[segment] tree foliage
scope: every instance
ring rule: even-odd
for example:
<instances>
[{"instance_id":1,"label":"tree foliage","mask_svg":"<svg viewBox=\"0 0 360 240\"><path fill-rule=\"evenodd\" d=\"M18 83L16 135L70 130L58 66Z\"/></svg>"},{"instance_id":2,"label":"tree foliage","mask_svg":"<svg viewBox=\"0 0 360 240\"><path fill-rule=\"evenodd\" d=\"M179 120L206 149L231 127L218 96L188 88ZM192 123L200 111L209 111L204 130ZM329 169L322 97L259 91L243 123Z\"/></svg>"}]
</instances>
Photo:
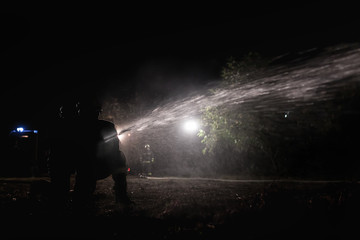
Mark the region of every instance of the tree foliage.
<instances>
[{"instance_id":1,"label":"tree foliage","mask_svg":"<svg viewBox=\"0 0 360 240\"><path fill-rule=\"evenodd\" d=\"M240 174L264 176L318 177L329 177L333 178L345 175L360 168L349 156L349 152L354 152L354 143L353 139L360 131L357 122L359 118L359 91L360 87L357 79L341 79L345 84L337 86L323 86L326 91L330 90L338 93L331 99L326 99L303 105L287 104L293 109L279 113L277 105L272 109L260 111L249 111L241 106L235 107L221 106L204 108L202 112L202 121L203 127L198 134L204 146L203 153L213 160L213 164L219 171ZM239 85L251 83L265 75L268 61L261 58L259 54L251 53L239 60L230 58L222 72L223 86ZM219 89L212 89L212 94L216 94ZM339 166L339 159L343 160Z\"/></svg>"},{"instance_id":2,"label":"tree foliage","mask_svg":"<svg viewBox=\"0 0 360 240\"><path fill-rule=\"evenodd\" d=\"M254 112L241 111L240 109L228 109L223 106L218 107L207 107L202 110L202 120L203 128L199 130L198 135L204 145L203 154L213 157L217 163L217 167L225 172L230 170L233 172L240 171L247 174L251 172L257 165L250 161L251 157L258 153L265 154L267 150L261 139L261 133L265 125L261 124L258 118ZM268 63L256 53L250 53L238 61L234 58L230 58L227 63L222 72L223 85L229 85L235 83L246 84L262 74L263 70ZM211 89L212 94L216 94L219 89Z\"/></svg>"},{"instance_id":3,"label":"tree foliage","mask_svg":"<svg viewBox=\"0 0 360 240\"><path fill-rule=\"evenodd\" d=\"M250 52L239 60L233 57L230 57L222 71L221 74L223 80L225 84L239 83L239 82L244 84L249 82L258 77L262 74L264 70L270 61L262 57L259 53L254 52Z\"/></svg>"}]
</instances>

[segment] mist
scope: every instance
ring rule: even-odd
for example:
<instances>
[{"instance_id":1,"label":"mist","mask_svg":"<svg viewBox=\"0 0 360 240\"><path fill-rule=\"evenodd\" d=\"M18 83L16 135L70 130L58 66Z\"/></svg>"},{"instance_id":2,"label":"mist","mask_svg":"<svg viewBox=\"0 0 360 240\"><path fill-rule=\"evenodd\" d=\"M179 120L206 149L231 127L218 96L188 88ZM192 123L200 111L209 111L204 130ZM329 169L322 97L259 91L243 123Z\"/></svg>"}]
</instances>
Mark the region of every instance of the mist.
<instances>
[{"instance_id":1,"label":"mist","mask_svg":"<svg viewBox=\"0 0 360 240\"><path fill-rule=\"evenodd\" d=\"M228 170L239 169L244 157L240 155L220 156L203 155L202 150L204 146L196 133L186 133L182 127L185 121L189 119L195 119L199 121L199 130L203 128L202 113L206 108L219 107L225 112L233 111L253 114L263 124L270 126L267 134L270 140L278 138L284 139L291 135L295 135L301 143L303 137L311 129L302 129L298 122L304 120L313 123L315 127L326 119L335 115L340 118L359 118L359 110L354 108L354 104L344 104L344 98L341 94L344 89L358 89L360 72L360 49L356 46L333 46L308 59L297 59L287 64L274 64L267 68L261 76L244 83L225 84L221 81L199 81L194 83L195 74L189 81L185 80L178 85L174 85L182 76L177 79L165 79L171 74L159 74L159 66L149 65L140 73L140 78L147 79L145 86L128 102L122 102L114 96L105 100L103 118L113 121L116 125L119 132L125 129L131 129L123 138L121 146L128 158L129 165L136 167L138 156L145 144L150 144L156 160L156 172L161 175L204 176L213 175L220 171L217 162L222 162ZM255 122L245 131L249 134L262 136L260 131ZM327 109L320 107L324 104L333 103L334 109ZM342 105L342 112L335 111ZM141 94L144 89L149 89L146 93ZM144 80L139 82L144 85ZM306 111L306 116L301 114Z\"/></svg>"}]
</instances>

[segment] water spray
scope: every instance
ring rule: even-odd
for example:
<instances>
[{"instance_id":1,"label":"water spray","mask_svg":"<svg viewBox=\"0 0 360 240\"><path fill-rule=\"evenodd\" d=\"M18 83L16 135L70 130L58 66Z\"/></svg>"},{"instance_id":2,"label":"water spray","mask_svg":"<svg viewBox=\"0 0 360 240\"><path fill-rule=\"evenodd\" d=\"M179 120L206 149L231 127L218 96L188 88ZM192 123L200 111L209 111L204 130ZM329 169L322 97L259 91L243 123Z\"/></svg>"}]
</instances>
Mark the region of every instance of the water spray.
<instances>
[{"instance_id":1,"label":"water spray","mask_svg":"<svg viewBox=\"0 0 360 240\"><path fill-rule=\"evenodd\" d=\"M122 130L116 135L115 136L111 136L105 139L105 142L108 142L114 139L115 138L120 136L126 132L128 132L132 130L132 127L129 127L129 128Z\"/></svg>"},{"instance_id":2,"label":"water spray","mask_svg":"<svg viewBox=\"0 0 360 240\"><path fill-rule=\"evenodd\" d=\"M336 99L337 95L342 88L358 82L360 74L360 47L340 47L328 50L312 59L289 66L279 66L269 67L263 76L246 83L240 82L229 85L220 85L216 90L202 89L195 91L181 99L172 100L170 99L164 102L146 115L134 120L131 129L134 131L142 131L146 129L169 126L177 122L181 122L185 121L193 116L199 115L203 109L211 107L220 107L225 111L237 110L244 112L278 113L287 119L294 109L301 107L311 106L317 103Z\"/></svg>"}]
</instances>

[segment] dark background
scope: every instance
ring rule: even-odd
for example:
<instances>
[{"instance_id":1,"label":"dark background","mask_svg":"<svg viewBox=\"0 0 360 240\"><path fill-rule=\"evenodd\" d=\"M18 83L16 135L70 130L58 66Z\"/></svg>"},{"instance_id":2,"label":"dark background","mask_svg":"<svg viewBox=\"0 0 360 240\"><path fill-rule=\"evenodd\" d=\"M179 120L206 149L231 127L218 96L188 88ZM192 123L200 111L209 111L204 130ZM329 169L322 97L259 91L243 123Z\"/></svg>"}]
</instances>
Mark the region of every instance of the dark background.
<instances>
[{"instance_id":1,"label":"dark background","mask_svg":"<svg viewBox=\"0 0 360 240\"><path fill-rule=\"evenodd\" d=\"M274 57L288 53L293 53L315 47L320 48L335 44L359 42L359 21L358 6L350 6L336 2L329 5L308 4L291 1L292 5L267 5L257 2L250 6L239 1L234 5L218 4L197 6L181 4L171 1L171 6L143 6L142 1L133 6L108 6L104 11L95 7L91 12L86 4L76 9L72 6L40 6L36 9L1 8L1 89L2 117L1 138L8 140L9 132L18 125L38 130L41 137L44 128L50 126L48 121L55 117L62 99L70 99L86 92L96 92L102 95L113 96L125 101L138 92L171 92L175 89L190 89L218 79L222 68L230 56L239 57L251 51L255 51L266 57ZM126 236L175 236L237 236L244 238L264 237L278 239L290 236L323 239L336 236L353 236L357 226L359 191L356 183L334 182L257 182L234 182L191 179L191 183L185 179L155 180L135 178L129 178L129 186L135 206L129 211L114 205L109 179L99 184L97 218L89 217L80 218L86 229L77 226L78 218L65 219L69 215L47 214L47 202L41 197L44 192L39 184L40 195L29 201L28 192L32 193L28 183L6 181L2 182L1 202L4 224L2 234L15 236L48 236L54 234L66 236L81 236L121 237ZM334 152L331 169L337 172L352 166L347 163L357 162L357 157L350 157L352 152L357 156L359 126L353 130L352 125L358 125L358 120L352 119L341 136L350 132L355 138L346 149L351 149L350 153L329 150L327 143L318 153L326 160ZM328 142L341 143L343 138L333 137ZM176 146L169 146L172 151L177 150ZM294 164L291 169L300 172ZM140 231L138 226L147 226ZM63 216L65 221L58 221Z\"/></svg>"},{"instance_id":2,"label":"dark background","mask_svg":"<svg viewBox=\"0 0 360 240\"><path fill-rule=\"evenodd\" d=\"M284 5L263 5L259 3L251 5L240 4L234 5L218 4L198 6L180 5L120 6L99 10L81 8L74 10L52 8L48 10L36 11L3 11L1 23L2 42L1 49L3 124L5 135L20 123L26 127L41 129L46 121L57 112L59 105L64 98L70 98L85 92L96 92L101 95L109 95L126 100L139 91L157 91L164 86L164 91L171 91L179 86L189 85L196 86L218 79L226 61L230 56L239 57L251 51L255 51L266 57L273 57L315 47L322 47L334 44L358 41L358 18L355 6L341 5L302 4Z\"/></svg>"}]
</instances>

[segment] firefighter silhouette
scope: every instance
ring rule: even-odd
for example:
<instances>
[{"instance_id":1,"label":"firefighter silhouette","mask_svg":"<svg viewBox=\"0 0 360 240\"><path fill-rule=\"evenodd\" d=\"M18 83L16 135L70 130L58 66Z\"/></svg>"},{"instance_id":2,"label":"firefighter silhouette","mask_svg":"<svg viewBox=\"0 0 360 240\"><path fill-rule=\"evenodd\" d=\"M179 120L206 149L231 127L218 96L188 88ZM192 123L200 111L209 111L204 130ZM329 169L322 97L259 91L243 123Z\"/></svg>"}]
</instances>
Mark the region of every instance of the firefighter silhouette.
<instances>
[{"instance_id":1,"label":"firefighter silhouette","mask_svg":"<svg viewBox=\"0 0 360 240\"><path fill-rule=\"evenodd\" d=\"M59 124L61 131L55 139L51 152L51 160L49 166L54 195L56 198L63 199L70 189L69 178L71 173L75 172L75 182L73 198L74 206L79 207L85 206L92 202L97 180L103 179L111 175L114 183L115 202L130 203L127 193L126 166L126 159L124 154L119 148L119 142L114 124L108 121L100 120L98 118L101 111L101 106L98 100L93 97L87 97L82 99L76 104L77 114L73 117L70 113L70 117L63 116Z\"/></svg>"},{"instance_id":2,"label":"firefighter silhouette","mask_svg":"<svg viewBox=\"0 0 360 240\"><path fill-rule=\"evenodd\" d=\"M140 156L141 171L140 176L143 177L152 176L153 172L153 164L155 160L154 157L153 152L152 152L149 144L145 144L144 149L141 155Z\"/></svg>"},{"instance_id":3,"label":"firefighter silhouette","mask_svg":"<svg viewBox=\"0 0 360 240\"><path fill-rule=\"evenodd\" d=\"M52 129L49 130L48 163L48 167L51 183L51 198L52 202L56 203L56 207L65 207L67 200L69 200L70 181L70 177L75 171L75 162L77 162L79 145L77 141L78 118L77 116L76 101L74 100L67 100L59 107L59 117L52 125Z\"/></svg>"}]
</instances>

